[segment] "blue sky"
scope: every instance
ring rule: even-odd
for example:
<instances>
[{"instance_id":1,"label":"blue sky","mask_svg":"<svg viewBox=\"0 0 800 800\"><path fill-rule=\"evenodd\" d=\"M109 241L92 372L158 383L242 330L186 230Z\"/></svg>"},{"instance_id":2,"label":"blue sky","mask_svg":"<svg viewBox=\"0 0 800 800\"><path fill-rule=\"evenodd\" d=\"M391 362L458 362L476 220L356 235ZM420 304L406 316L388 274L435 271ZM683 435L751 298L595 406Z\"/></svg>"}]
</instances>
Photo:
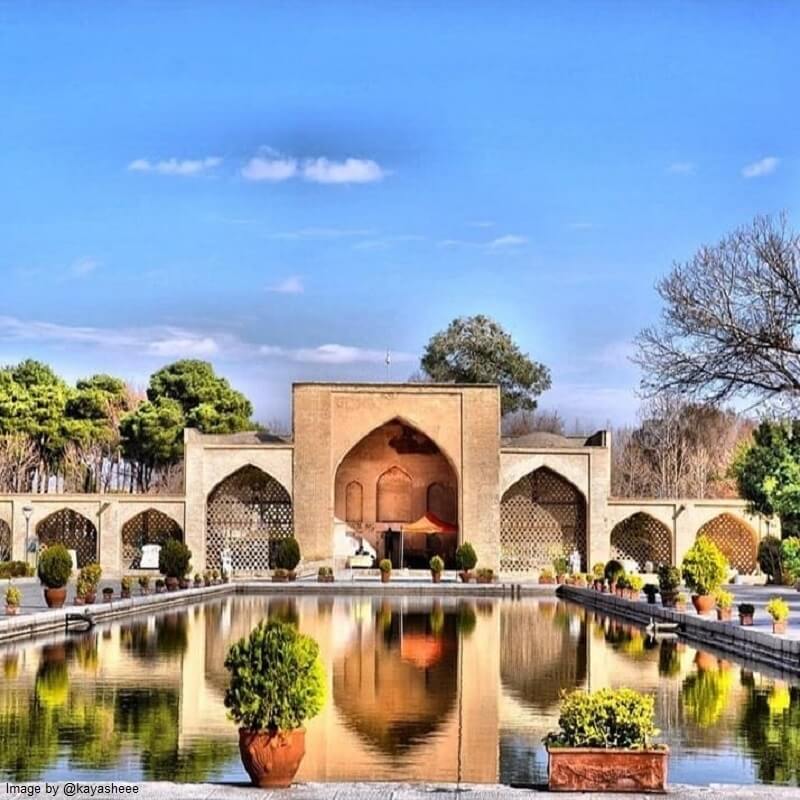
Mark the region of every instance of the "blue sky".
<instances>
[{"instance_id":1,"label":"blue sky","mask_svg":"<svg viewBox=\"0 0 800 800\"><path fill-rule=\"evenodd\" d=\"M97 371L113 371L143 386L153 369L180 356L206 357L254 400L260 420L287 419L292 379L383 379L383 349L393 351L392 379L410 375L429 336L460 314L487 313L501 322L527 352L553 370L553 388L541 402L586 427L635 418L638 375L626 359L637 330L655 319L660 307L652 284L671 264L759 213L787 211L797 227L800 109L796 101L800 7L794 3L457 2L46 2L0 2L0 275L0 363L31 356L47 360L70 379Z\"/></svg>"}]
</instances>

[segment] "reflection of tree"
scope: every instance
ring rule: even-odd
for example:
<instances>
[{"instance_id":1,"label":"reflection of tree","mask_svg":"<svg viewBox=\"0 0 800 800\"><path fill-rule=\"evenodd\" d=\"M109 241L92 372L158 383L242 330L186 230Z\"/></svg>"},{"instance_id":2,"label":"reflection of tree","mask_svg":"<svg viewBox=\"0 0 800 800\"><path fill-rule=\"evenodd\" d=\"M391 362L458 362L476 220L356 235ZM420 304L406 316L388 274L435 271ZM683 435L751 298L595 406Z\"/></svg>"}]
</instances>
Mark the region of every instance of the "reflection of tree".
<instances>
[{"instance_id":1,"label":"reflection of tree","mask_svg":"<svg viewBox=\"0 0 800 800\"><path fill-rule=\"evenodd\" d=\"M660 643L658 667L659 675L663 677L673 677L678 675L681 670L681 663L677 640L664 639Z\"/></svg>"},{"instance_id":2,"label":"reflection of tree","mask_svg":"<svg viewBox=\"0 0 800 800\"><path fill-rule=\"evenodd\" d=\"M719 720L727 705L734 682L734 670L722 667L715 669L699 669L687 677L684 681L681 692L683 708L688 717L701 728L713 727Z\"/></svg>"},{"instance_id":3,"label":"reflection of tree","mask_svg":"<svg viewBox=\"0 0 800 800\"><path fill-rule=\"evenodd\" d=\"M56 711L43 707L37 707L32 698L18 696L4 699L3 707L0 711L0 774L7 776L16 781L30 781L36 779L58 759L59 735Z\"/></svg>"},{"instance_id":4,"label":"reflection of tree","mask_svg":"<svg viewBox=\"0 0 800 800\"><path fill-rule=\"evenodd\" d=\"M70 765L94 769L108 768L117 762L121 746L121 735L115 728L114 696L106 697L97 694L93 696L78 692L72 699L68 712L63 715L60 728L60 737L69 748Z\"/></svg>"},{"instance_id":5,"label":"reflection of tree","mask_svg":"<svg viewBox=\"0 0 800 800\"><path fill-rule=\"evenodd\" d=\"M44 658L39 666L35 680L35 693L39 706L52 709L61 707L67 703L69 692L69 675L66 661L61 659L51 660Z\"/></svg>"}]
</instances>

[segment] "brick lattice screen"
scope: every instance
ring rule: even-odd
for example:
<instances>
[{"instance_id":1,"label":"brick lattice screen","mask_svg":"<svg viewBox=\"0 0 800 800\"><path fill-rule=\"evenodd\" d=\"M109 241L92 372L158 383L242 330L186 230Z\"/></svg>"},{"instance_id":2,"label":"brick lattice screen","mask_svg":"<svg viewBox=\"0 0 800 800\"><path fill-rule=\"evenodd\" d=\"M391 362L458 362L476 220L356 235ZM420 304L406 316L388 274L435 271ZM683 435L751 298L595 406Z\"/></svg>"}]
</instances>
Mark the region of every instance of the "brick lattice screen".
<instances>
[{"instance_id":1,"label":"brick lattice screen","mask_svg":"<svg viewBox=\"0 0 800 800\"><path fill-rule=\"evenodd\" d=\"M58 510L39 522L36 528L36 534L39 540L39 544L42 548L59 543L72 550L76 551L77 564L79 568L91 563L98 561L97 544L97 531L95 525L87 518L71 509L65 509Z\"/></svg>"},{"instance_id":2,"label":"brick lattice screen","mask_svg":"<svg viewBox=\"0 0 800 800\"><path fill-rule=\"evenodd\" d=\"M672 563L672 551L670 530L666 525L644 512L637 512L616 525L610 535L611 557L618 560L632 560L637 562L641 571L645 564L649 560L655 566Z\"/></svg>"},{"instance_id":3,"label":"brick lattice screen","mask_svg":"<svg viewBox=\"0 0 800 800\"><path fill-rule=\"evenodd\" d=\"M724 513L714 518L701 527L697 536L705 535L718 546L728 560L730 566L736 569L742 574L750 574L754 572L757 564L758 534L748 525L730 514Z\"/></svg>"},{"instance_id":4,"label":"brick lattice screen","mask_svg":"<svg viewBox=\"0 0 800 800\"><path fill-rule=\"evenodd\" d=\"M8 524L4 520L0 520L0 561L7 561L11 560L11 549L12 545L11 530Z\"/></svg>"},{"instance_id":5,"label":"brick lattice screen","mask_svg":"<svg viewBox=\"0 0 800 800\"><path fill-rule=\"evenodd\" d=\"M586 546L586 512L584 498L576 487L548 468L542 467L524 477L507 490L501 501L501 571L524 573L544 566L550 567L555 556L568 555L576 548L585 564Z\"/></svg>"},{"instance_id":6,"label":"brick lattice screen","mask_svg":"<svg viewBox=\"0 0 800 800\"><path fill-rule=\"evenodd\" d=\"M255 467L249 466L237 471L220 483L210 494L207 505L206 562L209 569L222 569L221 554L226 546L230 548L234 571L256 572L272 569L275 546L280 539L293 536L293 511L291 498L285 488L271 476Z\"/></svg>"},{"instance_id":7,"label":"brick lattice screen","mask_svg":"<svg viewBox=\"0 0 800 800\"><path fill-rule=\"evenodd\" d=\"M122 529L123 563L123 569L139 569L142 553L142 548L146 545L162 545L170 538L183 540L183 532L179 524L166 514L155 509L148 509L141 512L124 524Z\"/></svg>"}]
</instances>

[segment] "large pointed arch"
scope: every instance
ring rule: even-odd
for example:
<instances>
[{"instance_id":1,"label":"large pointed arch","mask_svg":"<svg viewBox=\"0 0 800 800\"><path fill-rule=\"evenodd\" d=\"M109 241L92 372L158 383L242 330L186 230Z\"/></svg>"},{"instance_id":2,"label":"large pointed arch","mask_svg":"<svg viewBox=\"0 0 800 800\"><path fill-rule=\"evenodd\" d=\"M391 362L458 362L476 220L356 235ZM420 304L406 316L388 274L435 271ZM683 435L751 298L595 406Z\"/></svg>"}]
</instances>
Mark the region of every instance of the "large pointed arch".
<instances>
[{"instance_id":1,"label":"large pointed arch","mask_svg":"<svg viewBox=\"0 0 800 800\"><path fill-rule=\"evenodd\" d=\"M184 534L180 525L168 515L154 508L149 508L138 513L126 522L122 528L122 549L123 569L140 569L144 545L156 545L163 546L166 541L172 538L182 541Z\"/></svg>"},{"instance_id":2,"label":"large pointed arch","mask_svg":"<svg viewBox=\"0 0 800 800\"><path fill-rule=\"evenodd\" d=\"M285 487L271 475L252 465L245 465L218 483L208 495L206 519L206 565L212 569L221 569L223 550L230 552L233 571L258 572L274 568L273 560L278 541L293 535L293 509L291 497Z\"/></svg>"},{"instance_id":3,"label":"large pointed arch","mask_svg":"<svg viewBox=\"0 0 800 800\"><path fill-rule=\"evenodd\" d=\"M672 564L672 536L668 526L645 512L636 512L614 526L610 534L611 557L618 560L631 560L637 563L640 571L644 569L645 563L650 562L655 566Z\"/></svg>"},{"instance_id":4,"label":"large pointed arch","mask_svg":"<svg viewBox=\"0 0 800 800\"><path fill-rule=\"evenodd\" d=\"M500 503L501 519L500 538L501 548L500 561L501 571L527 573L539 568L551 565L554 557L562 555L567 556L576 549L585 563L586 555L586 503L583 494L568 480L548 467L540 467L515 482L504 494Z\"/></svg>"},{"instance_id":5,"label":"large pointed arch","mask_svg":"<svg viewBox=\"0 0 800 800\"><path fill-rule=\"evenodd\" d=\"M697 537L705 536L717 545L728 561L730 567L742 574L750 574L755 571L757 564L757 555L759 538L757 532L743 520L729 513L723 513L716 516L704 524L697 532Z\"/></svg>"},{"instance_id":6,"label":"large pointed arch","mask_svg":"<svg viewBox=\"0 0 800 800\"><path fill-rule=\"evenodd\" d=\"M56 544L63 544L67 549L75 551L78 568L99 561L98 548L98 536L96 527L93 522L83 515L72 509L65 507L53 512L41 520L36 527L36 533L40 547L47 547Z\"/></svg>"}]
</instances>

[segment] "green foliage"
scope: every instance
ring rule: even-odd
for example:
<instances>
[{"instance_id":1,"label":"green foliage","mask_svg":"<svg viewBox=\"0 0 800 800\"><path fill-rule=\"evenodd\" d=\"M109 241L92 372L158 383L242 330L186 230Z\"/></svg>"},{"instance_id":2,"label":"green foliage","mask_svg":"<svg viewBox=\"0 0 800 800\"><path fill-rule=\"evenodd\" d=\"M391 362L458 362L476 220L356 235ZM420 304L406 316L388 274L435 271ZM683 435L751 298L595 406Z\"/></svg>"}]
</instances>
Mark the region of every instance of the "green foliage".
<instances>
[{"instance_id":1,"label":"green foliage","mask_svg":"<svg viewBox=\"0 0 800 800\"><path fill-rule=\"evenodd\" d=\"M781 560L783 569L793 581L800 581L800 538L792 537L781 541Z\"/></svg>"},{"instance_id":2,"label":"green foliage","mask_svg":"<svg viewBox=\"0 0 800 800\"><path fill-rule=\"evenodd\" d=\"M553 567L556 575L565 575L568 569L568 562L566 557L562 555L553 558Z\"/></svg>"},{"instance_id":3,"label":"green foliage","mask_svg":"<svg viewBox=\"0 0 800 800\"><path fill-rule=\"evenodd\" d=\"M379 563L379 570L383 573L390 573L392 570L392 564L389 559L383 558Z\"/></svg>"},{"instance_id":4,"label":"green foliage","mask_svg":"<svg viewBox=\"0 0 800 800\"><path fill-rule=\"evenodd\" d=\"M726 590L718 589L714 594L716 602L716 606L721 609L728 609L732 608L734 600L734 595Z\"/></svg>"},{"instance_id":5,"label":"green foliage","mask_svg":"<svg viewBox=\"0 0 800 800\"><path fill-rule=\"evenodd\" d=\"M673 592L679 588L682 580L680 570L675 566L661 565L658 570L659 588L661 592Z\"/></svg>"},{"instance_id":6,"label":"green foliage","mask_svg":"<svg viewBox=\"0 0 800 800\"><path fill-rule=\"evenodd\" d=\"M120 423L120 431L123 438L123 452L127 458L138 462L151 470L178 461L183 453L183 430L186 425L185 417L178 402L168 398L159 398L154 401L141 403L133 412L123 417Z\"/></svg>"},{"instance_id":7,"label":"green foliage","mask_svg":"<svg viewBox=\"0 0 800 800\"><path fill-rule=\"evenodd\" d=\"M148 589L150 585L150 576L146 575L143 575L138 577L138 583L141 589Z\"/></svg>"},{"instance_id":8,"label":"green foliage","mask_svg":"<svg viewBox=\"0 0 800 800\"><path fill-rule=\"evenodd\" d=\"M442 558L435 555L430 560L429 564L431 571L437 573L441 573L444 569L444 562Z\"/></svg>"},{"instance_id":9,"label":"green foliage","mask_svg":"<svg viewBox=\"0 0 800 800\"><path fill-rule=\"evenodd\" d=\"M728 568L727 560L717 546L707 536L700 536L686 554L682 562L682 576L688 588L698 595L704 595L713 594L727 578Z\"/></svg>"},{"instance_id":10,"label":"green foliage","mask_svg":"<svg viewBox=\"0 0 800 800\"><path fill-rule=\"evenodd\" d=\"M604 578L610 582L618 581L618 579L625 574L625 570L619 561L611 559L607 562L604 569Z\"/></svg>"},{"instance_id":11,"label":"green foliage","mask_svg":"<svg viewBox=\"0 0 800 800\"><path fill-rule=\"evenodd\" d=\"M623 571L616 579L616 586L621 589L627 589L632 588L630 584L630 580L627 575Z\"/></svg>"},{"instance_id":12,"label":"green foliage","mask_svg":"<svg viewBox=\"0 0 800 800\"><path fill-rule=\"evenodd\" d=\"M592 576L594 580L603 580L605 576L605 566L602 562L598 562L592 566Z\"/></svg>"},{"instance_id":13,"label":"green foliage","mask_svg":"<svg viewBox=\"0 0 800 800\"><path fill-rule=\"evenodd\" d=\"M644 580L641 576L637 575L631 575L628 579L629 584L629 588L636 592L641 592L644 586Z\"/></svg>"},{"instance_id":14,"label":"green foliage","mask_svg":"<svg viewBox=\"0 0 800 800\"><path fill-rule=\"evenodd\" d=\"M775 597L770 599L765 608L767 612L777 623L788 619L790 611L789 605L781 598Z\"/></svg>"},{"instance_id":15,"label":"green foliage","mask_svg":"<svg viewBox=\"0 0 800 800\"><path fill-rule=\"evenodd\" d=\"M455 556L457 566L460 571L469 571L475 568L478 560L473 545L469 542L465 541L457 548Z\"/></svg>"},{"instance_id":16,"label":"green foliage","mask_svg":"<svg viewBox=\"0 0 800 800\"><path fill-rule=\"evenodd\" d=\"M328 566L321 566L318 570L318 577L326 578L329 577L333 577L334 573L333 568Z\"/></svg>"},{"instance_id":17,"label":"green foliage","mask_svg":"<svg viewBox=\"0 0 800 800\"><path fill-rule=\"evenodd\" d=\"M182 578L191 572L191 560L192 554L189 548L182 542L177 539L169 538L161 547L159 554L159 571L168 578Z\"/></svg>"},{"instance_id":18,"label":"green foliage","mask_svg":"<svg viewBox=\"0 0 800 800\"><path fill-rule=\"evenodd\" d=\"M274 560L277 568L289 571L293 571L301 561L301 554L299 544L295 537L291 537L280 540L277 546Z\"/></svg>"},{"instance_id":19,"label":"green foliage","mask_svg":"<svg viewBox=\"0 0 800 800\"><path fill-rule=\"evenodd\" d=\"M493 580L494 576L494 570L490 568L481 568L476 571L476 576L479 581L489 581Z\"/></svg>"},{"instance_id":20,"label":"green foliage","mask_svg":"<svg viewBox=\"0 0 800 800\"><path fill-rule=\"evenodd\" d=\"M781 540L777 537L772 535L768 535L759 542L757 557L760 569L768 576L770 584L783 584L783 570L781 550Z\"/></svg>"},{"instance_id":21,"label":"green foliage","mask_svg":"<svg viewBox=\"0 0 800 800\"><path fill-rule=\"evenodd\" d=\"M6 562L0 562L0 579L6 579L22 577L31 577L34 573L33 566L23 561L8 561Z\"/></svg>"},{"instance_id":22,"label":"green foliage","mask_svg":"<svg viewBox=\"0 0 800 800\"><path fill-rule=\"evenodd\" d=\"M700 728L711 728L717 724L729 703L734 680L734 671L728 667L709 670L699 670L686 678L681 689L681 697L684 709L689 719L694 721Z\"/></svg>"},{"instance_id":23,"label":"green foliage","mask_svg":"<svg viewBox=\"0 0 800 800\"><path fill-rule=\"evenodd\" d=\"M99 584L102 574L102 569L99 563L90 563L81 568L79 572L78 581L90 590L95 590Z\"/></svg>"},{"instance_id":24,"label":"green foliage","mask_svg":"<svg viewBox=\"0 0 800 800\"><path fill-rule=\"evenodd\" d=\"M299 633L294 626L273 620L263 622L244 638L230 648L225 661L225 666L231 674L230 685L225 696L225 704L231 716L239 725L252 731L266 730L287 732L300 728L306 720L316 716L324 704L325 678L317 643L310 637Z\"/></svg>"},{"instance_id":25,"label":"green foliage","mask_svg":"<svg viewBox=\"0 0 800 800\"><path fill-rule=\"evenodd\" d=\"M446 330L435 334L428 343L421 361L422 371L433 381L445 383L487 383L500 385L502 413L506 414L521 410L533 410L536 406L536 398L551 385L550 373L547 367L533 360L519 349L510 336L498 323L483 315L461 317L452 321Z\"/></svg>"},{"instance_id":26,"label":"green foliage","mask_svg":"<svg viewBox=\"0 0 800 800\"><path fill-rule=\"evenodd\" d=\"M654 724L654 699L630 689L601 689L594 692L575 691L563 696L560 709L559 730L548 734L545 740L551 747L589 747L643 749L650 747L651 739L659 733Z\"/></svg>"},{"instance_id":27,"label":"green foliage","mask_svg":"<svg viewBox=\"0 0 800 800\"><path fill-rule=\"evenodd\" d=\"M11 585L6 589L5 596L5 602L7 606L14 607L18 607L21 605L22 597L21 591L18 587Z\"/></svg>"},{"instance_id":28,"label":"green foliage","mask_svg":"<svg viewBox=\"0 0 800 800\"><path fill-rule=\"evenodd\" d=\"M66 547L60 544L54 544L45 549L39 557L38 566L38 576L43 585L49 588L61 588L66 586L72 573L72 559Z\"/></svg>"},{"instance_id":29,"label":"green foliage","mask_svg":"<svg viewBox=\"0 0 800 800\"><path fill-rule=\"evenodd\" d=\"M133 584L133 578L130 576L123 576L121 580L121 590L128 592L132 590Z\"/></svg>"},{"instance_id":30,"label":"green foliage","mask_svg":"<svg viewBox=\"0 0 800 800\"><path fill-rule=\"evenodd\" d=\"M755 605L748 603L740 603L738 606L738 612L743 615L753 615L755 612Z\"/></svg>"}]
</instances>

